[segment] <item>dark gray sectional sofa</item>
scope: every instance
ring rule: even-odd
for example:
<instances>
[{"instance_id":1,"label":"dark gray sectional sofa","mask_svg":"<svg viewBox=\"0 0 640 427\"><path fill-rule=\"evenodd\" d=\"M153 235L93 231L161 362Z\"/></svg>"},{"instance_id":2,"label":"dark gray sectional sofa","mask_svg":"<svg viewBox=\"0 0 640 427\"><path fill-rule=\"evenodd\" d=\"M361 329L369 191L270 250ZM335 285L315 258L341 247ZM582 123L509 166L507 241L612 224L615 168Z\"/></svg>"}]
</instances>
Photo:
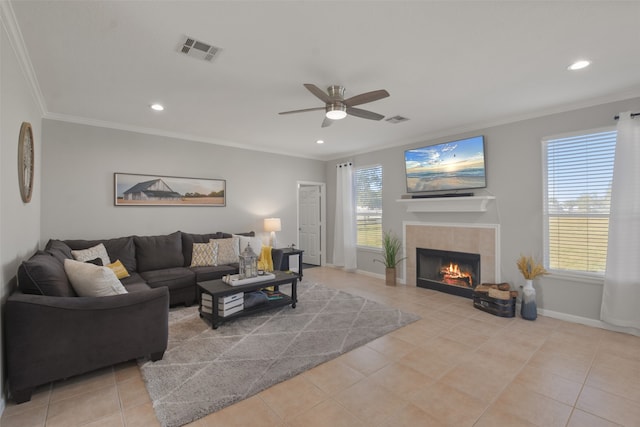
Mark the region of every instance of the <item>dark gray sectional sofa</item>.
<instances>
[{"instance_id":1,"label":"dark gray sectional sofa","mask_svg":"<svg viewBox=\"0 0 640 427\"><path fill-rule=\"evenodd\" d=\"M147 236L131 236L101 240L50 240L43 251L39 251L21 264L18 270L18 287L8 298L5 307L5 343L9 389L14 402L21 403L30 400L32 392L37 386L129 360L146 357L154 361L161 359L167 346L169 306L179 304L192 305L196 300L196 285L198 281L213 280L238 271L238 264L191 267L193 243L205 243L212 239L232 237L229 233L193 234L178 231L167 235ZM64 259L72 258L71 251L90 248L100 243L104 244L111 261L120 260L131 276L120 280L129 293L102 297L80 297L76 295L64 271ZM278 270L282 260L282 250L272 249L273 266ZM254 236L252 231L243 235Z\"/></svg>"}]
</instances>

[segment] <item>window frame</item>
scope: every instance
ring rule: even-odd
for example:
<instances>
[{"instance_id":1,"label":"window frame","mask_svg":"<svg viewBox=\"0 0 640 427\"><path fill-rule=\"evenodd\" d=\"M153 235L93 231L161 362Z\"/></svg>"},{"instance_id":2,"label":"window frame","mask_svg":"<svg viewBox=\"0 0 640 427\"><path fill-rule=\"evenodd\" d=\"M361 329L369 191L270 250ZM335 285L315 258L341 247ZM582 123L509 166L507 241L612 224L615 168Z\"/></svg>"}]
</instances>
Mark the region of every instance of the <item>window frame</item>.
<instances>
[{"instance_id":1,"label":"window frame","mask_svg":"<svg viewBox=\"0 0 640 427\"><path fill-rule=\"evenodd\" d=\"M384 167L379 163L361 166L356 166L354 170L354 195L355 201L354 205L356 209L355 215L356 227L356 248L359 249L374 251L382 251L382 242L383 218L384 214L383 207L384 175ZM358 178L358 172L362 170L369 170L375 168L379 168L380 172L380 218L379 222L380 222L381 233L379 246L362 245L358 244L358 211L357 213L358 205L357 201L358 197L358 188L357 184Z\"/></svg>"},{"instance_id":2,"label":"window frame","mask_svg":"<svg viewBox=\"0 0 640 427\"><path fill-rule=\"evenodd\" d=\"M616 126L608 126L596 128L564 133L543 137L541 141L542 163L542 196L543 210L542 214L543 224L543 263L546 270L555 277L562 277L570 280L585 281L595 283L602 283L604 279L604 271L600 272L595 272L580 270L571 270L552 268L550 266L550 242L548 188L548 142L554 140L575 137L586 136L594 134L610 132L616 132ZM609 211L607 217L611 216Z\"/></svg>"}]
</instances>

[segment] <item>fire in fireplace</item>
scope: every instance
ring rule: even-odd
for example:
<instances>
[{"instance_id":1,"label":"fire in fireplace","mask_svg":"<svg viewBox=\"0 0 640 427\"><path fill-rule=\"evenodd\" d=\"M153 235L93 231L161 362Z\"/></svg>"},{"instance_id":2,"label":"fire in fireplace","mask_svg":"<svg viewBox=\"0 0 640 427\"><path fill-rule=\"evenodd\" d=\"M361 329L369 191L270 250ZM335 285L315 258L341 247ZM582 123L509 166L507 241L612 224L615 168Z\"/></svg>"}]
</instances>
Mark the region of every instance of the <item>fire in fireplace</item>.
<instances>
[{"instance_id":1,"label":"fire in fireplace","mask_svg":"<svg viewBox=\"0 0 640 427\"><path fill-rule=\"evenodd\" d=\"M456 295L472 298L473 289L478 285L480 278L480 255L468 253L451 251L445 251L422 248L417 248L416 252L417 268L417 286L436 290Z\"/></svg>"}]
</instances>

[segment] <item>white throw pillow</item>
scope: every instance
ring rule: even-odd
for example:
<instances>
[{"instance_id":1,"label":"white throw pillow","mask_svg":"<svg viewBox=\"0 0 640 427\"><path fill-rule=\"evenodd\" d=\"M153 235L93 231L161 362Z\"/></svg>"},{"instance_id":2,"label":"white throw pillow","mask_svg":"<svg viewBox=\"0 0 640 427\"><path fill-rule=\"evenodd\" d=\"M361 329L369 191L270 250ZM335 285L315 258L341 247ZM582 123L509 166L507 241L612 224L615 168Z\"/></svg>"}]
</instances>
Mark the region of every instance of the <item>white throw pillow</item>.
<instances>
[{"instance_id":1,"label":"white throw pillow","mask_svg":"<svg viewBox=\"0 0 640 427\"><path fill-rule=\"evenodd\" d=\"M239 239L239 254L243 253L249 243L254 253L259 256L263 245L262 239L257 236L253 237L238 235L233 235Z\"/></svg>"},{"instance_id":2,"label":"white throw pillow","mask_svg":"<svg viewBox=\"0 0 640 427\"><path fill-rule=\"evenodd\" d=\"M239 240L236 236L231 238L214 239L217 254L215 265L224 265L234 263L238 263L239 259L238 257L239 249Z\"/></svg>"},{"instance_id":3,"label":"white throw pillow","mask_svg":"<svg viewBox=\"0 0 640 427\"><path fill-rule=\"evenodd\" d=\"M98 258L102 259L102 265L106 266L112 263L111 262L105 247L102 243L90 248L82 250L72 250L71 253L74 259L78 261L84 262Z\"/></svg>"},{"instance_id":4,"label":"white throw pillow","mask_svg":"<svg viewBox=\"0 0 640 427\"><path fill-rule=\"evenodd\" d=\"M75 292L80 296L96 297L122 294L126 294L127 291L110 268L97 266L93 264L68 259L64 259L64 269Z\"/></svg>"}]
</instances>

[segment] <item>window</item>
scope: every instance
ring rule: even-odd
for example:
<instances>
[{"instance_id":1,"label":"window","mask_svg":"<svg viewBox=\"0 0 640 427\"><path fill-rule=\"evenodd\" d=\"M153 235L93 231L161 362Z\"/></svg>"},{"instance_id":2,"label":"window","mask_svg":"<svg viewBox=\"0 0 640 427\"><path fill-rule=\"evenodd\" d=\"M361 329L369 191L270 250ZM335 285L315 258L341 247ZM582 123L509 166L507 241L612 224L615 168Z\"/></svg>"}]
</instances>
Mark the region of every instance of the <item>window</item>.
<instances>
[{"instance_id":1,"label":"window","mask_svg":"<svg viewBox=\"0 0 640 427\"><path fill-rule=\"evenodd\" d=\"M355 174L355 185L357 233L357 246L380 248L382 247L382 166L376 165L377 166L365 167L356 169Z\"/></svg>"},{"instance_id":2,"label":"window","mask_svg":"<svg viewBox=\"0 0 640 427\"><path fill-rule=\"evenodd\" d=\"M545 267L551 270L584 273L603 274L606 266L610 199L616 139L616 130L601 131L543 140L544 181L545 237Z\"/></svg>"}]
</instances>

